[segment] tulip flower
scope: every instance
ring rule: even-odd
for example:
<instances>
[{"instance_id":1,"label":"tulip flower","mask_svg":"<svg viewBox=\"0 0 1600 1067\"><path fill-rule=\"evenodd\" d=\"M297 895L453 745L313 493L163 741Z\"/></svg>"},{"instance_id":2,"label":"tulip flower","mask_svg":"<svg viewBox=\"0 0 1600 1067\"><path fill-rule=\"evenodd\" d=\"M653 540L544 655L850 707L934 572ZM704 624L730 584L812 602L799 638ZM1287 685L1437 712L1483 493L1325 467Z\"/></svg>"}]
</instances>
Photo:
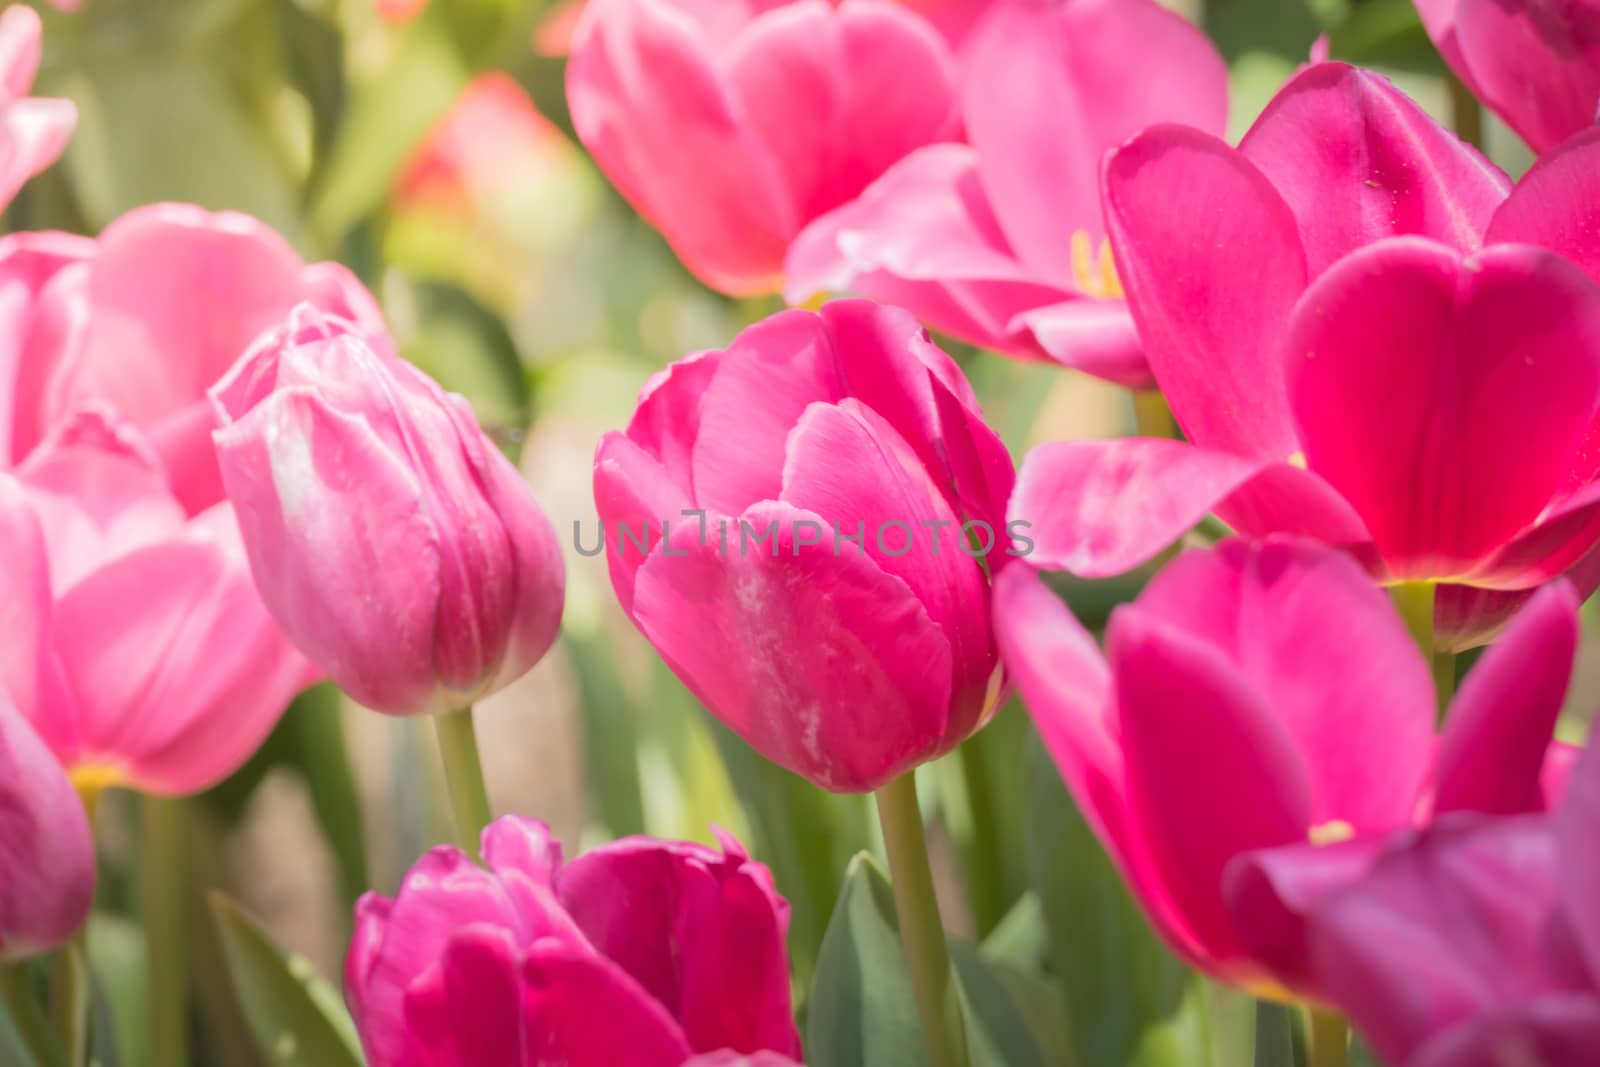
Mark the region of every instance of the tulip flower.
<instances>
[{"instance_id":1,"label":"tulip flower","mask_svg":"<svg viewBox=\"0 0 1600 1067\"><path fill-rule=\"evenodd\" d=\"M1590 223L1586 178L1600 166L1600 137L1581 138L1532 169L1517 187L1380 77L1340 64L1318 64L1302 72L1276 97L1236 150L1197 130L1160 125L1136 137L1107 160L1104 181L1107 218L1119 269L1154 375L1189 443L1140 439L1045 446L1025 461L1012 510L1044 531L1035 562L1094 577L1119 572L1153 556L1211 509L1244 534L1304 534L1358 553L1380 579L1441 581L1465 588L1441 591L1441 619L1462 618L1447 599L1476 589L1525 591L1574 567L1600 539L1596 409L1600 396L1600 234ZM1445 645L1459 648L1486 638L1486 620L1468 617Z\"/></svg>"},{"instance_id":2,"label":"tulip flower","mask_svg":"<svg viewBox=\"0 0 1600 1067\"><path fill-rule=\"evenodd\" d=\"M796 304L817 291L852 291L905 306L929 324L972 343L1026 358L1049 358L1124 385L1148 388L1151 376L1113 264L1099 198L1099 171L1105 153L1152 122L1173 121L1221 135L1227 120L1227 72L1221 58L1200 29L1152 0L1078 0L1057 4L996 3L979 19L963 49L967 75L960 95L969 145L942 144L920 149L899 162L856 199L813 222L793 243L787 262L786 295Z\"/></svg>"},{"instance_id":3,"label":"tulip flower","mask_svg":"<svg viewBox=\"0 0 1600 1067\"><path fill-rule=\"evenodd\" d=\"M254 218L231 212L211 213L187 204L157 204L134 209L107 227L96 241L51 234L14 234L0 250L0 290L14 293L0 301L5 321L31 324L26 341L14 336L0 351L0 401L10 399L0 417L0 461L20 462L57 425L83 410L111 410L146 435L165 464L173 489L192 515L222 500L222 489L209 439L214 421L205 393L263 332L278 324L296 304L306 300L358 322L375 345L390 345L380 314L371 296L345 268L335 263L304 264L283 238Z\"/></svg>"},{"instance_id":4,"label":"tulip flower","mask_svg":"<svg viewBox=\"0 0 1600 1067\"><path fill-rule=\"evenodd\" d=\"M1570 136L1594 125L1600 102L1600 2L1586 0L1414 0L1427 30L1448 64L1477 97L1526 140L1537 153L1548 152Z\"/></svg>"},{"instance_id":5,"label":"tulip flower","mask_svg":"<svg viewBox=\"0 0 1600 1067\"><path fill-rule=\"evenodd\" d=\"M0 170L0 210L7 206L28 179L45 169L60 156L78 120L75 104L65 99L29 97L42 54L42 24L36 11L19 3L0 12L0 129L6 145Z\"/></svg>"},{"instance_id":6,"label":"tulip flower","mask_svg":"<svg viewBox=\"0 0 1600 1067\"><path fill-rule=\"evenodd\" d=\"M776 1067L799 1055L799 1038L792 1018L785 946L789 905L776 893L768 869L750 860L732 837L720 834L722 849L632 837L591 851L566 864L543 823L507 815L484 829L481 868L455 847L436 847L410 870L393 900L368 893L357 905L355 931L345 966L345 992L371 1067L528 1067L555 1062L574 1067L679 1067L684 1064Z\"/></svg>"},{"instance_id":7,"label":"tulip flower","mask_svg":"<svg viewBox=\"0 0 1600 1067\"><path fill-rule=\"evenodd\" d=\"M1552 814L1492 818L1458 815L1419 832L1396 835L1356 878L1316 899L1305 920L1316 981L1330 1001L1348 1013L1384 1061L1402 1067L1495 1067L1502 1064L1583 1064L1600 1061L1600 867L1593 844L1600 831L1600 752L1591 750L1580 760L1564 803ZM1321 857L1302 849L1260 858L1278 874L1314 875Z\"/></svg>"},{"instance_id":8,"label":"tulip flower","mask_svg":"<svg viewBox=\"0 0 1600 1067\"><path fill-rule=\"evenodd\" d=\"M95 856L84 808L53 754L15 707L0 684L0 961L13 960L51 950L67 941L89 916L95 883Z\"/></svg>"},{"instance_id":9,"label":"tulip flower","mask_svg":"<svg viewBox=\"0 0 1600 1067\"><path fill-rule=\"evenodd\" d=\"M97 416L83 416L47 439L15 471L0 475L0 542L6 562L1 592L7 641L0 649L0 682L79 786L90 790L119 784L157 794L187 794L210 787L239 767L263 741L295 692L315 679L310 667L279 633L254 589L231 508L223 503L189 519L168 488L159 462L135 436Z\"/></svg>"},{"instance_id":10,"label":"tulip flower","mask_svg":"<svg viewBox=\"0 0 1600 1067\"><path fill-rule=\"evenodd\" d=\"M576 31L567 72L568 98L577 135L607 176L637 211L660 230L686 267L709 286L736 296L777 290L787 247L808 221L849 200L910 150L955 135L954 58L933 26L903 6L883 0L847 0L836 8L819 0L592 0Z\"/></svg>"},{"instance_id":11,"label":"tulip flower","mask_svg":"<svg viewBox=\"0 0 1600 1067\"><path fill-rule=\"evenodd\" d=\"M480 431L466 403L399 358L373 350L353 325L303 304L282 327L263 338L211 391L221 428L214 435L223 481L238 512L253 575L269 610L294 642L354 699L371 708L398 716L460 709L528 672L554 642L561 614L565 572L554 532L519 473Z\"/></svg>"},{"instance_id":12,"label":"tulip flower","mask_svg":"<svg viewBox=\"0 0 1600 1067\"><path fill-rule=\"evenodd\" d=\"M981 724L994 705L1000 672L989 632L988 575L1018 553L999 518L1013 477L1009 455L986 424L960 371L906 312L862 301L839 301L815 312L783 312L745 330L727 350L693 354L648 382L626 433L607 434L597 450L594 485L613 586L626 613L708 709L766 757L829 790L870 791L954 747Z\"/></svg>"},{"instance_id":13,"label":"tulip flower","mask_svg":"<svg viewBox=\"0 0 1600 1067\"><path fill-rule=\"evenodd\" d=\"M1226 905L1223 878L1234 858L1286 844L1350 842L1338 855L1355 864L1387 834L1444 811L1525 812L1544 808L1541 774L1578 642L1575 597L1563 582L1540 593L1467 677L1442 738L1434 739L1435 704L1429 669L1389 601L1348 555L1307 540L1273 539L1260 546L1229 539L1210 551L1190 551L1166 566L1135 601L1112 613L1104 653L1030 566L1013 565L998 576L994 617L1003 658L1073 796L1155 926L1180 956L1216 977L1263 992L1310 986L1296 917L1276 909L1247 938Z\"/></svg>"}]
</instances>

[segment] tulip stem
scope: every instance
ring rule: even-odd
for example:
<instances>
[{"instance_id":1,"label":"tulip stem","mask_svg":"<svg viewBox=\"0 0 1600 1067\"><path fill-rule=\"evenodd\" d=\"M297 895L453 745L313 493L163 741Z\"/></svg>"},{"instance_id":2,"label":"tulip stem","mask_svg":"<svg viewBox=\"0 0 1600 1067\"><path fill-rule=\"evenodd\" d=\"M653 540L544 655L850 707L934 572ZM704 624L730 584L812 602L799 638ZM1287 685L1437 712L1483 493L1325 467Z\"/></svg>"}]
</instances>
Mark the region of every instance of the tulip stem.
<instances>
[{"instance_id":1,"label":"tulip stem","mask_svg":"<svg viewBox=\"0 0 1600 1067\"><path fill-rule=\"evenodd\" d=\"M1309 1018L1308 1067L1347 1067L1349 1060L1349 1030L1345 1017L1339 1013L1311 1006L1308 1010Z\"/></svg>"},{"instance_id":2,"label":"tulip stem","mask_svg":"<svg viewBox=\"0 0 1600 1067\"><path fill-rule=\"evenodd\" d=\"M1417 646L1430 666L1435 686L1438 716L1441 722L1454 693L1455 681L1455 655L1435 650L1435 607L1437 584L1429 581L1401 582L1390 588L1390 595Z\"/></svg>"},{"instance_id":3,"label":"tulip stem","mask_svg":"<svg viewBox=\"0 0 1600 1067\"><path fill-rule=\"evenodd\" d=\"M934 888L913 772L908 771L875 793L891 874L899 928L930 1067L968 1067L969 1055L958 991L954 985L949 955Z\"/></svg>"},{"instance_id":4,"label":"tulip stem","mask_svg":"<svg viewBox=\"0 0 1600 1067\"><path fill-rule=\"evenodd\" d=\"M1174 417L1162 393L1155 389L1133 391L1132 397L1137 435L1141 437L1175 439L1179 437Z\"/></svg>"},{"instance_id":5,"label":"tulip stem","mask_svg":"<svg viewBox=\"0 0 1600 1067\"><path fill-rule=\"evenodd\" d=\"M435 715L434 719L449 799L457 832L458 845L469 855L478 856L481 834L492 818L474 727L472 708L468 706L455 711Z\"/></svg>"},{"instance_id":6,"label":"tulip stem","mask_svg":"<svg viewBox=\"0 0 1600 1067\"><path fill-rule=\"evenodd\" d=\"M149 1062L153 1064L188 1064L188 974L185 931L187 880L183 807L179 798L146 795L139 798L142 839L139 870L140 910L146 940Z\"/></svg>"},{"instance_id":7,"label":"tulip stem","mask_svg":"<svg viewBox=\"0 0 1600 1067\"><path fill-rule=\"evenodd\" d=\"M1482 106L1469 87L1453 72L1448 72L1446 77L1450 99L1452 123L1457 134L1461 140L1481 150L1485 147L1485 135Z\"/></svg>"},{"instance_id":8,"label":"tulip stem","mask_svg":"<svg viewBox=\"0 0 1600 1067\"><path fill-rule=\"evenodd\" d=\"M87 953L87 922L72 938L60 948L55 958L50 991L52 1028L68 1067L83 1067L87 1062L88 1015L91 985Z\"/></svg>"}]
</instances>

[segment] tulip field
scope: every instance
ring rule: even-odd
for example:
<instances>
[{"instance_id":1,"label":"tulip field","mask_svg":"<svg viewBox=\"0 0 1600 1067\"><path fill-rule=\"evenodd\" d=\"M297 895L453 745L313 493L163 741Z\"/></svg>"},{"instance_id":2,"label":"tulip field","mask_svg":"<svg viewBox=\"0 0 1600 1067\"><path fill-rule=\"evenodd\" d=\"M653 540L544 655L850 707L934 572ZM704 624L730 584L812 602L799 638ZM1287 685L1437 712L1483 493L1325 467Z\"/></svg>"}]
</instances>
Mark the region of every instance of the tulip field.
<instances>
[{"instance_id":1,"label":"tulip field","mask_svg":"<svg viewBox=\"0 0 1600 1067\"><path fill-rule=\"evenodd\" d=\"M0 1067L1600 1067L1600 754L1588 745L1600 688L1600 0L0 0Z\"/></svg>"}]
</instances>

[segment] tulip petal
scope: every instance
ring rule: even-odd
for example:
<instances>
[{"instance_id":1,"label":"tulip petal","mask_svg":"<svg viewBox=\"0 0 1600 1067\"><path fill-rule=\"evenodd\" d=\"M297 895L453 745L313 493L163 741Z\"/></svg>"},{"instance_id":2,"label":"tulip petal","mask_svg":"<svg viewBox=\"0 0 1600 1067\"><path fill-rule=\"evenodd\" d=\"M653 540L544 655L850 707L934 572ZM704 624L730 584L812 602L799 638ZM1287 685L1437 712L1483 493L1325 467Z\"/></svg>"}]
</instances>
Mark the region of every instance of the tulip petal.
<instances>
[{"instance_id":1,"label":"tulip petal","mask_svg":"<svg viewBox=\"0 0 1600 1067\"><path fill-rule=\"evenodd\" d=\"M1382 238L1412 234L1431 238L1466 253L1480 247L1492 215L1510 192L1510 179L1478 152L1443 128L1383 76L1341 63L1322 63L1304 70L1277 94L1240 144L1240 152L1259 168L1286 201L1298 220L1310 275L1315 277L1345 255Z\"/></svg>"},{"instance_id":2,"label":"tulip petal","mask_svg":"<svg viewBox=\"0 0 1600 1067\"><path fill-rule=\"evenodd\" d=\"M1222 893L1223 871L1236 855L1305 840L1315 809L1306 760L1272 710L1217 651L1157 619L1140 604L1114 612L1106 648L1115 678L1131 816L1177 909L1183 914L1208 960L1224 974L1247 958L1225 908Z\"/></svg>"},{"instance_id":3,"label":"tulip petal","mask_svg":"<svg viewBox=\"0 0 1600 1067\"><path fill-rule=\"evenodd\" d=\"M1154 382L1132 314L1123 300L1068 299L1021 313L1011 323L1011 332L1031 336L1034 344L1050 358L1063 365L1127 388L1137 390L1154 388Z\"/></svg>"},{"instance_id":4,"label":"tulip petal","mask_svg":"<svg viewBox=\"0 0 1600 1067\"><path fill-rule=\"evenodd\" d=\"M1517 1005L1506 1014L1496 1014L1451 1028L1426 1044L1410 1063L1410 1067L1504 1067L1508 1064L1575 1064L1593 1061L1600 1050L1600 1004L1588 993L1546 996L1523 1005Z\"/></svg>"},{"instance_id":5,"label":"tulip petal","mask_svg":"<svg viewBox=\"0 0 1600 1067\"><path fill-rule=\"evenodd\" d=\"M631 615L636 574L660 541L664 527L696 525L692 499L679 491L667 469L625 435L611 431L602 438L597 450L594 471L594 496L610 578L622 609ZM727 520L705 516L708 529Z\"/></svg>"},{"instance_id":6,"label":"tulip petal","mask_svg":"<svg viewBox=\"0 0 1600 1067\"><path fill-rule=\"evenodd\" d=\"M623 1063L635 1067L680 1067L693 1053L672 1016L619 967L596 954L579 952L551 941L532 946L523 968L524 993L523 1018L531 1060L524 1060L526 1067L555 1063L571 1067L612 1067Z\"/></svg>"},{"instance_id":7,"label":"tulip petal","mask_svg":"<svg viewBox=\"0 0 1600 1067\"><path fill-rule=\"evenodd\" d=\"M560 875L559 892L563 904L597 950L628 973L681 1023L690 1048L702 1052L725 1048L746 1052L767 1048L797 1057L801 1047L792 1016L784 939L787 910L740 851L726 855L698 845L665 843L646 838L630 838L590 851L572 862Z\"/></svg>"},{"instance_id":8,"label":"tulip petal","mask_svg":"<svg viewBox=\"0 0 1600 1067\"><path fill-rule=\"evenodd\" d=\"M1318 279L1297 308L1287 345L1290 393L1310 467L1340 491L1360 513L1394 575L1411 578L1444 578L1468 573L1533 521L1562 484L1600 398L1600 289L1563 259L1527 246L1495 246L1463 262L1451 249L1417 238L1394 238L1352 254Z\"/></svg>"},{"instance_id":9,"label":"tulip petal","mask_svg":"<svg viewBox=\"0 0 1600 1067\"><path fill-rule=\"evenodd\" d=\"M1600 282L1600 129L1585 131L1539 159L1518 183L1493 217L1486 240L1492 243L1523 243L1541 246L1562 255Z\"/></svg>"},{"instance_id":10,"label":"tulip petal","mask_svg":"<svg viewBox=\"0 0 1600 1067\"><path fill-rule=\"evenodd\" d=\"M1586 3L1506 3L1501 0L1463 0L1455 15L1455 38L1478 95L1538 152L1548 151L1571 135L1594 124L1600 97L1600 11Z\"/></svg>"},{"instance_id":11,"label":"tulip petal","mask_svg":"<svg viewBox=\"0 0 1600 1067\"><path fill-rule=\"evenodd\" d=\"M1226 73L1222 60L1203 33L1182 17L1148 0L1114 2L992 5L968 40L963 101L968 138L978 152L983 183L1012 247L1022 261L1050 281L1067 284L1074 276L1070 237L1080 229L1095 241L1102 236L1097 167L1107 151L1151 123L1168 121L1219 134L1225 129L1227 104Z\"/></svg>"},{"instance_id":12,"label":"tulip petal","mask_svg":"<svg viewBox=\"0 0 1600 1067\"><path fill-rule=\"evenodd\" d=\"M1272 540L1261 546L1230 539L1207 551L1193 550L1166 565L1137 601L1139 610L1219 652L1243 685L1261 699L1293 742L1309 785L1311 827L1336 822L1357 833L1383 832L1409 824L1433 757L1434 699L1430 672L1389 600L1350 556L1307 541Z\"/></svg>"},{"instance_id":13,"label":"tulip petal","mask_svg":"<svg viewBox=\"0 0 1600 1067\"><path fill-rule=\"evenodd\" d=\"M1215 137L1182 126L1153 126L1108 157L1103 174L1105 210L1117 266L1154 375L1187 437L1197 445L1280 461L1300 450L1287 402L1279 344L1282 330L1306 284L1305 256L1293 213L1261 172L1243 156Z\"/></svg>"},{"instance_id":14,"label":"tulip petal","mask_svg":"<svg viewBox=\"0 0 1600 1067\"><path fill-rule=\"evenodd\" d=\"M634 620L669 665L713 713L766 757L833 791L870 791L945 748L952 664L949 643L908 585L877 567L859 547L829 540L797 545L799 523L811 523L819 534L828 528L822 517L780 504L760 504L744 514L723 550L712 539L703 544L692 527L679 530L636 572Z\"/></svg>"},{"instance_id":15,"label":"tulip petal","mask_svg":"<svg viewBox=\"0 0 1600 1067\"><path fill-rule=\"evenodd\" d=\"M78 114L75 103L65 99L28 98L0 104L0 205L8 205L28 180L56 161L64 150L76 125Z\"/></svg>"},{"instance_id":16,"label":"tulip petal","mask_svg":"<svg viewBox=\"0 0 1600 1067\"><path fill-rule=\"evenodd\" d=\"M1542 590L1518 615L1505 634L1472 669L1450 709L1448 724L1440 743L1436 767L1437 791L1434 810L1511 814L1544 810L1540 775L1567 689L1578 640L1577 600L1570 587L1561 581Z\"/></svg>"},{"instance_id":17,"label":"tulip petal","mask_svg":"<svg viewBox=\"0 0 1600 1067\"><path fill-rule=\"evenodd\" d=\"M522 1009L521 954L508 931L492 926L466 926L450 938L436 964L405 989L403 1008L408 1040L400 1063L374 1067L478 1067L491 1064L517 1067L539 1063L526 1047Z\"/></svg>"},{"instance_id":18,"label":"tulip petal","mask_svg":"<svg viewBox=\"0 0 1600 1067\"><path fill-rule=\"evenodd\" d=\"M1568 778L1565 794L1555 820L1555 830L1563 861L1560 873L1564 913L1573 930L1592 978L1600 982L1600 911L1595 906L1600 897L1600 856L1593 847L1600 830L1600 745L1592 744L1579 758Z\"/></svg>"},{"instance_id":19,"label":"tulip petal","mask_svg":"<svg viewBox=\"0 0 1600 1067\"><path fill-rule=\"evenodd\" d=\"M46 287L70 266L93 254L95 245L91 239L52 231L12 233L0 238L0 348L0 462L8 465L20 461L41 433L37 423L38 394L59 348L53 344L52 327L60 321L57 302L47 305L42 298Z\"/></svg>"},{"instance_id":20,"label":"tulip petal","mask_svg":"<svg viewBox=\"0 0 1600 1067\"><path fill-rule=\"evenodd\" d=\"M1360 541L1360 523L1317 476L1300 469L1160 439L1127 438L1105 441L1052 443L1034 448L1024 459L1008 510L1009 523L1030 531L1034 547L1028 558L1037 567L1066 570L1082 577L1102 577L1123 573L1152 558L1184 534L1214 508L1225 511L1238 527L1254 535L1282 532L1308 535L1337 545Z\"/></svg>"},{"instance_id":21,"label":"tulip petal","mask_svg":"<svg viewBox=\"0 0 1600 1067\"><path fill-rule=\"evenodd\" d=\"M0 473L0 557L7 561L0 573L0 632L7 634L0 646L0 698L13 703L58 757L73 755L78 745L77 710L64 680L54 646L51 571L44 531L25 491L12 475Z\"/></svg>"}]
</instances>

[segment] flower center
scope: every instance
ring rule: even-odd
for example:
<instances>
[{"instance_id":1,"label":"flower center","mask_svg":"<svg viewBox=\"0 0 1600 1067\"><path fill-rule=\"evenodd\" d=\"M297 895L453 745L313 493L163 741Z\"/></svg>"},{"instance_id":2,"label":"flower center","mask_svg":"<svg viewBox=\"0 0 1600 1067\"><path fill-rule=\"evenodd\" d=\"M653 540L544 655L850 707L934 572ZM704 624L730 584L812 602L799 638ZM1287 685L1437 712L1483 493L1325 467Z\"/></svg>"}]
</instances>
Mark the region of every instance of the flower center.
<instances>
[{"instance_id":1,"label":"flower center","mask_svg":"<svg viewBox=\"0 0 1600 1067\"><path fill-rule=\"evenodd\" d=\"M1353 828L1349 823L1342 820L1331 820L1310 828L1308 832L1308 839L1315 846L1326 846L1351 839L1355 833Z\"/></svg>"},{"instance_id":2,"label":"flower center","mask_svg":"<svg viewBox=\"0 0 1600 1067\"><path fill-rule=\"evenodd\" d=\"M1089 233L1084 230L1075 230L1070 237L1070 251L1074 281L1081 292L1097 299L1122 299L1125 293L1116 271L1109 239L1101 239L1097 249Z\"/></svg>"}]
</instances>

